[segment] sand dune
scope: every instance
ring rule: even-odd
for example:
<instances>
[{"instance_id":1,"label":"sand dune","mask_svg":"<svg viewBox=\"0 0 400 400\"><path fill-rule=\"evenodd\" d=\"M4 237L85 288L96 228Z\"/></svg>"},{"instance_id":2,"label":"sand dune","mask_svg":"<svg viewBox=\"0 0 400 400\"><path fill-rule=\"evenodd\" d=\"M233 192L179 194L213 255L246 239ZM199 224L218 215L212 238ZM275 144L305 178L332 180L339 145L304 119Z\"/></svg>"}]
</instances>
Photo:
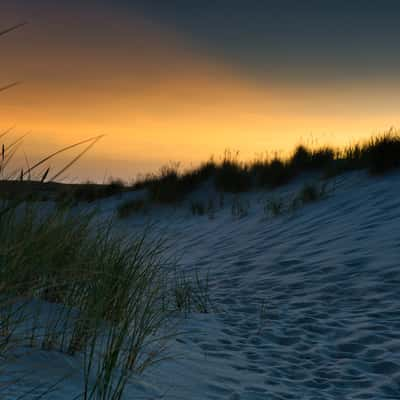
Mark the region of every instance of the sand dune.
<instances>
[{"instance_id":1,"label":"sand dune","mask_svg":"<svg viewBox=\"0 0 400 400\"><path fill-rule=\"evenodd\" d=\"M258 400L265 399L394 399L400 397L400 264L400 174L392 174L382 178L371 178L362 172L337 177L331 184L334 190L327 198L276 217L265 217L262 204L272 194L268 192L247 193L240 198L249 204L248 214L241 218L233 217L230 206L233 196L225 199L225 208L216 210L212 218L191 215L188 205L173 209L159 207L146 216L136 215L119 223L121 229L138 230L150 219L174 242L173 252L180 256L180 267L188 271L209 272L210 292L215 310L208 314L190 314L179 323L181 334L170 343L169 352L174 358L156 365L131 382L125 398L182 400L194 399ZM40 381L50 383L69 370L72 374L50 398L55 399L71 399L78 390L79 379L75 377L79 361L66 357L40 351L20 360L18 367L34 372L23 386L24 390ZM273 193L288 198L302 186L301 181ZM100 206L104 216L114 212L117 200L102 200ZM14 399L23 391L17 383L1 398Z\"/></svg>"}]
</instances>

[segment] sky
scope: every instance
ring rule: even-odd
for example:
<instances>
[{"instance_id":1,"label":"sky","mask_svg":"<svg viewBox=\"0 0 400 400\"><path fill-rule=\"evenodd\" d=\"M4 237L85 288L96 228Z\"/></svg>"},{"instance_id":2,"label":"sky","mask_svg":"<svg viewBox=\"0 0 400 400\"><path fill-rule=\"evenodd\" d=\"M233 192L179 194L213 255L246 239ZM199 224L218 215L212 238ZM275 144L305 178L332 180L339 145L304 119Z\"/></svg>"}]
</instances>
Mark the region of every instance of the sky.
<instances>
[{"instance_id":1,"label":"sky","mask_svg":"<svg viewBox=\"0 0 400 400\"><path fill-rule=\"evenodd\" d=\"M0 29L27 20L28 25L0 38L2 61L0 72L0 87L10 82L21 81L21 85L0 94L0 129L14 128L8 141L28 132L16 162L33 162L62 147L96 135L105 135L65 177L66 181L103 180L112 176L130 180L138 174L153 171L170 162L180 162L183 167L197 164L213 156L218 159L226 149L239 152L244 160L267 154L287 154L299 143L315 145L345 145L400 125L400 53L397 46L400 41L400 3L395 1L335 1L205 0L201 1L173 0L54 1L42 0L1 0ZM75 155L67 153L50 166L54 169Z\"/></svg>"}]
</instances>

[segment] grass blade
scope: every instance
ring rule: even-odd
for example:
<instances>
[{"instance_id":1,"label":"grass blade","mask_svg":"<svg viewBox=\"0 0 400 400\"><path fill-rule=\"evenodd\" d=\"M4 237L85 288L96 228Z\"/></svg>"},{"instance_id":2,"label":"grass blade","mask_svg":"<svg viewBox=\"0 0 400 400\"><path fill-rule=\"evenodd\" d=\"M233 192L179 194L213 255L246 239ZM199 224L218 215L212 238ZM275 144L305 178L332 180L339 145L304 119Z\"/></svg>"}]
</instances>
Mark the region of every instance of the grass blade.
<instances>
[{"instance_id":1,"label":"grass blade","mask_svg":"<svg viewBox=\"0 0 400 400\"><path fill-rule=\"evenodd\" d=\"M20 28L28 24L26 23L28 22L23 22L18 24L17 24L5 29L1 30L0 32L0 36L4 35Z\"/></svg>"}]
</instances>

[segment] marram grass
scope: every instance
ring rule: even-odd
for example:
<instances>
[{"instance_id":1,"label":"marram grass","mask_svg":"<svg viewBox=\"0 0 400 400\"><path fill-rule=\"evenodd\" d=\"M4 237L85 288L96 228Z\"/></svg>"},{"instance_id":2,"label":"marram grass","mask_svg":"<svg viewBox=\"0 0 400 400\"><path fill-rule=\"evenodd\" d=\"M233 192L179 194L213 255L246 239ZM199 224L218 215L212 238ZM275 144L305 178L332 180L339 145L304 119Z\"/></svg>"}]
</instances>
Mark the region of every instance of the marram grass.
<instances>
[{"instance_id":1,"label":"marram grass","mask_svg":"<svg viewBox=\"0 0 400 400\"><path fill-rule=\"evenodd\" d=\"M160 357L168 332L170 308L165 305L166 291L166 280L165 271L169 261L164 255L165 241L151 239L146 232L139 236L124 239L117 236L110 225L99 225L90 214L75 214L69 211L42 211L31 206L21 205L4 214L0 221L0 349L2 357L11 356L15 347L23 345L74 355L80 355L83 361L82 370L82 399L120 399L131 372L140 373Z\"/></svg>"}]
</instances>

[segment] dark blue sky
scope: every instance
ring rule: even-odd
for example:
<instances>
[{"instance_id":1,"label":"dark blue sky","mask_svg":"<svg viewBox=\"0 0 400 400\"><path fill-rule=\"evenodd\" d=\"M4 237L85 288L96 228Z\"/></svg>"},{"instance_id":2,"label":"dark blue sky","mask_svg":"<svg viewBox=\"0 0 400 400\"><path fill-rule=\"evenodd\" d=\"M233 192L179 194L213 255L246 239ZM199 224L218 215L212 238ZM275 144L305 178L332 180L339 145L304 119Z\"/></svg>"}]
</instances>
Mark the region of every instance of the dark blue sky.
<instances>
[{"instance_id":1,"label":"dark blue sky","mask_svg":"<svg viewBox=\"0 0 400 400\"><path fill-rule=\"evenodd\" d=\"M245 67L256 74L273 73L286 79L325 79L330 76L334 79L363 79L376 76L380 78L390 78L397 74L400 63L398 44L400 40L400 1L350 1L318 1L312 0L304 1L282 0L278 1L262 0L207 0L203 1L171 0L124 2L133 9L139 9L148 17L180 33L184 38L202 51L208 52Z\"/></svg>"},{"instance_id":2,"label":"dark blue sky","mask_svg":"<svg viewBox=\"0 0 400 400\"><path fill-rule=\"evenodd\" d=\"M353 82L373 79L392 81L396 79L400 65L400 53L397 46L400 41L400 1L388 0L318 0L205 0L201 1L187 0L93 0L60 0L56 1L41 0L36 7L38 14L44 3L56 13L59 6L69 4L76 9L83 7L91 7L93 13L101 9L114 9L128 17L132 13L132 25L135 20L135 14L142 14L149 20L175 33L199 54L215 57L261 79L265 76L291 83L346 80ZM32 0L19 0L20 4L28 4L32 8Z\"/></svg>"}]
</instances>

